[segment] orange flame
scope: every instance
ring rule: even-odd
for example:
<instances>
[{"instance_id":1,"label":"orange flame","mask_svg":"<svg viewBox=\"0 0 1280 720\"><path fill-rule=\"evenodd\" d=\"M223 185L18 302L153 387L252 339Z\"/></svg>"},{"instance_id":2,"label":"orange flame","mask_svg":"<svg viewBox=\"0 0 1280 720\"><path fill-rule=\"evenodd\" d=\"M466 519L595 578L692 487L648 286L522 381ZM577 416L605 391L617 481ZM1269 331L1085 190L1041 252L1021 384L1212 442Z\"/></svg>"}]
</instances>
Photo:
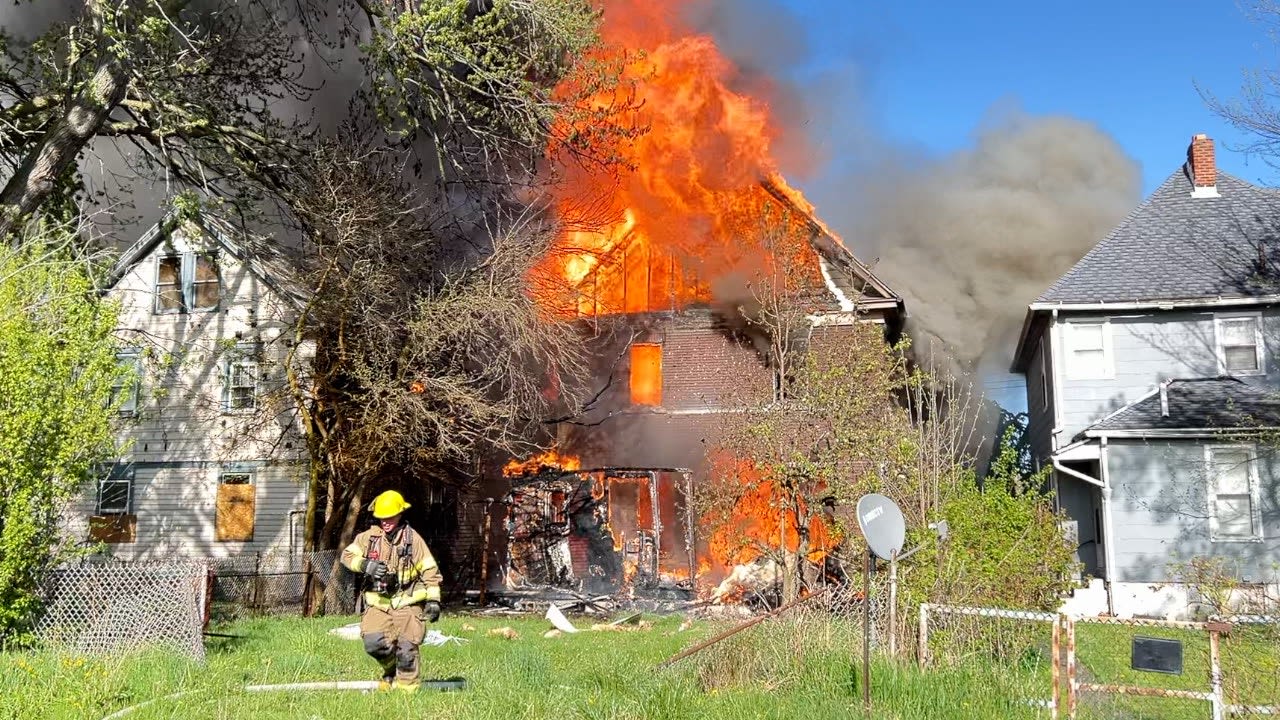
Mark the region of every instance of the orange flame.
<instances>
[{"instance_id":1,"label":"orange flame","mask_svg":"<svg viewBox=\"0 0 1280 720\"><path fill-rule=\"evenodd\" d=\"M811 205L780 178L772 149L781 132L764 97L767 87L752 95L741 91L747 81L709 37L695 34L680 24L679 11L689 3L678 0L605 0L602 32L607 48L598 52L609 65L622 65L622 83L633 90L638 107L634 126L648 130L614 148L626 169L570 166L555 199L561 216L577 229L562 236L539 268L568 282L577 292L575 312L587 315L672 310L709 300L717 284L768 263L770 252L754 240L767 214L779 219L795 214L785 223L807 251L807 267L816 276L816 257L805 241L814 231ZM593 132L588 121L561 119L570 126L557 135L580 137ZM612 87L593 96L593 106L602 112L616 103L618 90ZM559 89L563 96L581 96L582 92L572 79ZM783 203L761 184L766 182L787 201Z\"/></svg>"},{"instance_id":2,"label":"orange flame","mask_svg":"<svg viewBox=\"0 0 1280 720\"><path fill-rule=\"evenodd\" d=\"M637 344L632 345L630 351L630 382L631 402L635 405L657 406L662 404L662 346L657 344Z\"/></svg>"},{"instance_id":3,"label":"orange flame","mask_svg":"<svg viewBox=\"0 0 1280 720\"><path fill-rule=\"evenodd\" d=\"M733 503L706 517L711 530L708 546L711 561L722 571L753 562L769 551L797 552L802 540L801 523L807 524L805 556L810 562L820 563L841 541L838 531L827 523L820 513L812 512L804 498L788 493L768 478L750 461L718 455L712 461L713 471L720 475L720 482L742 484L737 491L729 490Z\"/></svg>"},{"instance_id":4,"label":"orange flame","mask_svg":"<svg viewBox=\"0 0 1280 720\"><path fill-rule=\"evenodd\" d=\"M567 471L575 471L581 468L580 458L572 455L562 455L553 450L550 450L523 461L513 459L503 466L503 476L508 477L540 473L539 472L560 470Z\"/></svg>"}]
</instances>

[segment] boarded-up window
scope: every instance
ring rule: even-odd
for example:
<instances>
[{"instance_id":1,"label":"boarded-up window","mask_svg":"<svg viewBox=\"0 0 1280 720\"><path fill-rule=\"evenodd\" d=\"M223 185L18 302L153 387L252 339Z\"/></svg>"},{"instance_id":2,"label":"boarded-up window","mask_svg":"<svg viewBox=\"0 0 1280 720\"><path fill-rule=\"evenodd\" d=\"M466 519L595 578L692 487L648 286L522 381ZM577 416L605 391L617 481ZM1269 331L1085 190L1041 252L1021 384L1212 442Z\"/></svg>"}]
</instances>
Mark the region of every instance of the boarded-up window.
<instances>
[{"instance_id":1,"label":"boarded-up window","mask_svg":"<svg viewBox=\"0 0 1280 720\"><path fill-rule=\"evenodd\" d=\"M101 469L98 481L94 515L89 518L89 539L100 542L113 543L122 543L133 542L136 537L136 517L133 513L134 475L133 467L127 464L118 463Z\"/></svg>"},{"instance_id":2,"label":"boarded-up window","mask_svg":"<svg viewBox=\"0 0 1280 720\"><path fill-rule=\"evenodd\" d=\"M256 503L255 487L252 474L247 472L226 472L221 475L218 490L216 513L216 527L215 540L220 541L252 541L254 534Z\"/></svg>"},{"instance_id":3,"label":"boarded-up window","mask_svg":"<svg viewBox=\"0 0 1280 720\"><path fill-rule=\"evenodd\" d=\"M658 344L632 344L630 355L630 382L631 402L636 405L659 406L662 401L662 346Z\"/></svg>"},{"instance_id":4,"label":"boarded-up window","mask_svg":"<svg viewBox=\"0 0 1280 720\"><path fill-rule=\"evenodd\" d=\"M136 541L137 516L133 514L117 514L113 515L94 515L89 518L89 540L111 544L131 543Z\"/></svg>"},{"instance_id":5,"label":"boarded-up window","mask_svg":"<svg viewBox=\"0 0 1280 720\"><path fill-rule=\"evenodd\" d=\"M192 308L199 310L213 309L218 306L220 291L218 268L214 258L202 255L195 257L195 263L192 292Z\"/></svg>"}]
</instances>

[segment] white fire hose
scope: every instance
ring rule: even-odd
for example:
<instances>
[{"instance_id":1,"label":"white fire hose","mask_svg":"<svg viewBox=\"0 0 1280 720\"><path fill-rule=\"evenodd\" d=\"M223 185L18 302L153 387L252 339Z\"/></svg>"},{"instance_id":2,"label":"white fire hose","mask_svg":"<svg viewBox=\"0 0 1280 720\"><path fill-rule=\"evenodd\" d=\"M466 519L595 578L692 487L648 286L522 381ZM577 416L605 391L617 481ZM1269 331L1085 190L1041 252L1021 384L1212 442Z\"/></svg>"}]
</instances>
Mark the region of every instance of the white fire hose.
<instances>
[{"instance_id":1,"label":"white fire hose","mask_svg":"<svg viewBox=\"0 0 1280 720\"><path fill-rule=\"evenodd\" d=\"M328 681L244 686L243 690L247 692L302 691L318 690L341 691L355 691L370 692L378 689L379 681L369 680L359 681ZM188 690L145 701L125 708L103 718L101 720L117 720L152 704L167 700L175 699L201 691L197 690ZM444 690L465 688L465 679L439 681L422 681L423 686Z\"/></svg>"}]
</instances>

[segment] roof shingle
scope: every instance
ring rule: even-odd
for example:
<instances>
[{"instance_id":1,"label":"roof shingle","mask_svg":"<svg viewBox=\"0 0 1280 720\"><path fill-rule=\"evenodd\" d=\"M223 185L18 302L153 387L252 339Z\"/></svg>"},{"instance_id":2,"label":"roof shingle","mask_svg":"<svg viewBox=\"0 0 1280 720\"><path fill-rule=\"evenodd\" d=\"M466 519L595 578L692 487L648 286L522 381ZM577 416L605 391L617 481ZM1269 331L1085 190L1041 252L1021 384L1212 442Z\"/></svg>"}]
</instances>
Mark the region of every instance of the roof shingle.
<instances>
[{"instance_id":1,"label":"roof shingle","mask_svg":"<svg viewBox=\"0 0 1280 720\"><path fill-rule=\"evenodd\" d=\"M1167 384L1167 414L1163 412L1160 393L1156 392L1125 407L1086 429L1084 434L1100 434L1105 431L1126 430L1230 430L1271 428L1280 427L1280 391L1273 387L1250 384L1237 378L1221 377L1201 379L1173 380Z\"/></svg>"},{"instance_id":2,"label":"roof shingle","mask_svg":"<svg viewBox=\"0 0 1280 720\"><path fill-rule=\"evenodd\" d=\"M1213 298L1255 297L1280 293L1280 193L1218 172L1218 198L1191 197L1192 183L1185 166L1173 174L1106 237L1036 300L1041 303L1090 303Z\"/></svg>"}]
</instances>

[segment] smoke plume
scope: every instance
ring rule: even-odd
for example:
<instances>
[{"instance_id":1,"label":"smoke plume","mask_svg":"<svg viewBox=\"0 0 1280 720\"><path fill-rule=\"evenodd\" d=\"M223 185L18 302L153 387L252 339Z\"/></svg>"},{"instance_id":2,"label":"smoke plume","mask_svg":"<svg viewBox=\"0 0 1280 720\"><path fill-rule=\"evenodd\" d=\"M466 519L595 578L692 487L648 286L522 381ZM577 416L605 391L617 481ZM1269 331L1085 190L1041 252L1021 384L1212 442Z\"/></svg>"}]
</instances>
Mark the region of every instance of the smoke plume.
<instances>
[{"instance_id":1,"label":"smoke plume","mask_svg":"<svg viewBox=\"0 0 1280 720\"><path fill-rule=\"evenodd\" d=\"M1137 203L1140 181L1138 170L1113 140L1086 122L1063 117L1034 118L1013 115L979 131L973 148L916 167L885 164L853 186L861 198L859 216L831 217L859 249L879 258L875 271L903 295L917 329L940 338L955 359L970 369L995 363L1007 368L1027 305L1099 241Z\"/></svg>"},{"instance_id":2,"label":"smoke plume","mask_svg":"<svg viewBox=\"0 0 1280 720\"><path fill-rule=\"evenodd\" d=\"M874 79L877 53L873 40L857 41L859 28L850 28L847 44L833 51L828 40L815 38L824 31L777 0L719 1L701 7L692 17L741 68L772 79L774 107L784 98L786 109L776 116L786 124L782 171L799 182L823 219L906 300L912 337L937 357L939 343L962 370L988 377L1007 372L1026 307L1121 220L1140 199L1139 168L1108 135L1091 123L1067 117L1034 117L999 106L973 134L972 147L944 156L931 156L895 140L877 124L876 109L862 90Z\"/></svg>"}]
</instances>

